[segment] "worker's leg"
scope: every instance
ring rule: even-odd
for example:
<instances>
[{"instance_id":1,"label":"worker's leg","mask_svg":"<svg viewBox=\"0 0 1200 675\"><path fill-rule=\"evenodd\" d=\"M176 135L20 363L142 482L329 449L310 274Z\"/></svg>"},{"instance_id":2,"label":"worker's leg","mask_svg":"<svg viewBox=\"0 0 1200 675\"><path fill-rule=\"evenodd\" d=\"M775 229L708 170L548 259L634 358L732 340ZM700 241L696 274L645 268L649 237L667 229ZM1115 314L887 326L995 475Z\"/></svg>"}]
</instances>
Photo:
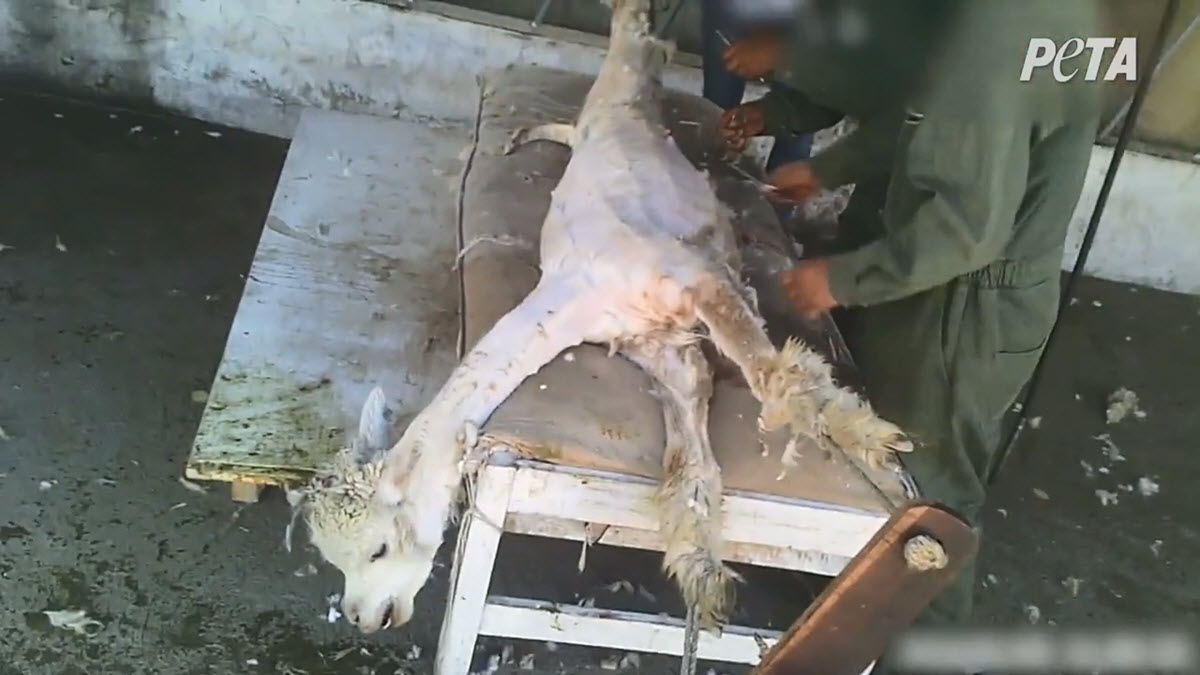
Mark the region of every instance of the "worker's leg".
<instances>
[{"instance_id":1,"label":"worker's leg","mask_svg":"<svg viewBox=\"0 0 1200 675\"><path fill-rule=\"evenodd\" d=\"M1030 375L1052 321L1057 297L1057 278L1020 289L991 287L962 277L949 284L909 298L858 311L852 334L846 338L865 379L868 396L878 412L910 433L917 447L901 459L926 498L950 506L977 528L985 493L985 477L992 456L998 448L1000 420ZM951 586L938 596L916 621L918 626L957 624L971 620L975 562L971 560ZM895 673L884 663L877 673Z\"/></svg>"},{"instance_id":2,"label":"worker's leg","mask_svg":"<svg viewBox=\"0 0 1200 675\"><path fill-rule=\"evenodd\" d=\"M746 86L744 80L724 68L722 54L727 45L722 35L731 42L741 36L729 16L725 6L726 0L701 0L701 34L703 89L703 97L725 110L741 104Z\"/></svg>"}]
</instances>

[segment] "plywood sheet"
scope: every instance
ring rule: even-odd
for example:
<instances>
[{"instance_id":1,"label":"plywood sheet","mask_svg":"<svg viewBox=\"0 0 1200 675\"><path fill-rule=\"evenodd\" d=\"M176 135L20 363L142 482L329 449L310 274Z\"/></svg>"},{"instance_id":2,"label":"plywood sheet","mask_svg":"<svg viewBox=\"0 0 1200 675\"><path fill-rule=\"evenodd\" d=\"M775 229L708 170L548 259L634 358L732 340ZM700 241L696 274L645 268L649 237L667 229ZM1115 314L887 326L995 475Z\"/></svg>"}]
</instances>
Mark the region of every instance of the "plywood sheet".
<instances>
[{"instance_id":1,"label":"plywood sheet","mask_svg":"<svg viewBox=\"0 0 1200 675\"><path fill-rule=\"evenodd\" d=\"M452 267L456 249L455 204L464 148L470 145L471 129L426 120L393 119L306 110L293 139L187 465L188 477L273 483L304 477L342 447L372 386L382 385L401 417L413 415L432 397L455 363L458 328L458 283Z\"/></svg>"}]
</instances>

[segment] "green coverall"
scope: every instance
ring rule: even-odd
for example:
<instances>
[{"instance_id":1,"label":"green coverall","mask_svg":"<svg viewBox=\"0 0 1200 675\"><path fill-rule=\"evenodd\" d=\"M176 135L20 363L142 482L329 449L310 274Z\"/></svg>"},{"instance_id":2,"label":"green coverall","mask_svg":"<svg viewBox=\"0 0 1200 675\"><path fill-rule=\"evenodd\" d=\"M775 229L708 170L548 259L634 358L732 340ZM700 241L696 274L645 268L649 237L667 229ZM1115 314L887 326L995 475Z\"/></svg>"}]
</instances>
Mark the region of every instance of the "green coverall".
<instances>
[{"instance_id":1,"label":"green coverall","mask_svg":"<svg viewBox=\"0 0 1200 675\"><path fill-rule=\"evenodd\" d=\"M914 436L916 450L902 459L926 498L946 504L978 526L988 466L999 444L1001 420L1032 373L1055 318L1067 227L1081 192L1098 126L1098 86L1084 81L1089 53L1063 64L1063 72L1080 69L1070 82L1056 82L1050 65L1036 72L1030 82L1019 81L1030 37L1050 37L1060 45L1069 38L1099 35L1094 0L974 0L942 7L944 27L926 48L917 36L897 76L893 59L906 40L881 36L859 56L854 74L836 49L799 43L789 46L776 77L793 89L761 99L769 132L816 132L848 114L859 119L860 128L811 160L814 173L828 188L855 182L853 198L839 221L840 247L828 260L832 295L850 311L846 337L876 410ZM959 623L970 618L974 578L974 561L919 619L918 624ZM912 24L879 19L889 4L914 13L926 3L862 3L875 19L871 28L910 30ZM898 80L911 89L891 97L886 89Z\"/></svg>"}]
</instances>

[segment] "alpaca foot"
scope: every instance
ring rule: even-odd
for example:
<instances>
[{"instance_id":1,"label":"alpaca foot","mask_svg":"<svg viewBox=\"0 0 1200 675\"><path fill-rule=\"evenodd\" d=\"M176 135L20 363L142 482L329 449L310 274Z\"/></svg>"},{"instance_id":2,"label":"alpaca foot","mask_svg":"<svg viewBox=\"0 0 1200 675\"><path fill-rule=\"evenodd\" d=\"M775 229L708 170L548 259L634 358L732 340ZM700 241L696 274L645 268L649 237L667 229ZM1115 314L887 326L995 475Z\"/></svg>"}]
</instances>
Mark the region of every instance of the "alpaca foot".
<instances>
[{"instance_id":1,"label":"alpaca foot","mask_svg":"<svg viewBox=\"0 0 1200 675\"><path fill-rule=\"evenodd\" d=\"M675 581L687 606L695 608L699 626L706 630L717 630L726 620L734 605L734 583L743 581L742 577L709 551L692 549L686 552L665 558L664 565L667 575Z\"/></svg>"},{"instance_id":2,"label":"alpaca foot","mask_svg":"<svg viewBox=\"0 0 1200 675\"><path fill-rule=\"evenodd\" d=\"M762 404L759 420L760 431L768 432L787 427L791 436L783 454L784 473L797 463L803 439L823 449L830 442L843 452L857 456L874 468L894 465L896 452L910 452L914 447L898 426L878 416L867 401L834 382L830 365L818 354L795 340L789 340L774 357L762 365L755 392Z\"/></svg>"}]
</instances>

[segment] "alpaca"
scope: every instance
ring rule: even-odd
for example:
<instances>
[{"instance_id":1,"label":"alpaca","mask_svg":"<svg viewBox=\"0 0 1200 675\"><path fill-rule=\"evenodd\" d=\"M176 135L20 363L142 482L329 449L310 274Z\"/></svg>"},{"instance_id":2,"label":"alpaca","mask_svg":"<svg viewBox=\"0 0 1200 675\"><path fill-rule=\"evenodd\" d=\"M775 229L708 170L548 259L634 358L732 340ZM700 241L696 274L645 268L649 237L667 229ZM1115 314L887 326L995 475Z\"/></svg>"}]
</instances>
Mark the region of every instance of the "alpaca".
<instances>
[{"instance_id":1,"label":"alpaca","mask_svg":"<svg viewBox=\"0 0 1200 675\"><path fill-rule=\"evenodd\" d=\"M721 477L708 440L708 409L713 373L698 344L706 338L736 366L761 406L759 426L764 432L787 428L792 439L784 454L785 466L795 461L801 437L859 455L874 464L913 448L900 428L877 416L863 399L834 382L828 362L795 339L778 349L769 341L751 293L739 280L740 260L728 212L717 198L712 182L679 151L660 119L661 71L671 56L671 46L651 36L647 18L651 0L613 0L609 51L573 125L555 124L519 131L507 151L535 141L558 142L571 148L571 158L555 190L541 230L539 282L525 299L501 319L466 354L439 391L392 445L383 394L374 391L364 407L356 441L294 498L318 550L345 575L344 614L364 633L401 625L412 617L413 597L426 581L447 527L455 515L466 468L483 424L518 386L564 350L583 343L606 345L647 372L658 385L667 434L657 504L666 570L705 628L719 627L732 607L735 575L721 559Z\"/></svg>"}]
</instances>

